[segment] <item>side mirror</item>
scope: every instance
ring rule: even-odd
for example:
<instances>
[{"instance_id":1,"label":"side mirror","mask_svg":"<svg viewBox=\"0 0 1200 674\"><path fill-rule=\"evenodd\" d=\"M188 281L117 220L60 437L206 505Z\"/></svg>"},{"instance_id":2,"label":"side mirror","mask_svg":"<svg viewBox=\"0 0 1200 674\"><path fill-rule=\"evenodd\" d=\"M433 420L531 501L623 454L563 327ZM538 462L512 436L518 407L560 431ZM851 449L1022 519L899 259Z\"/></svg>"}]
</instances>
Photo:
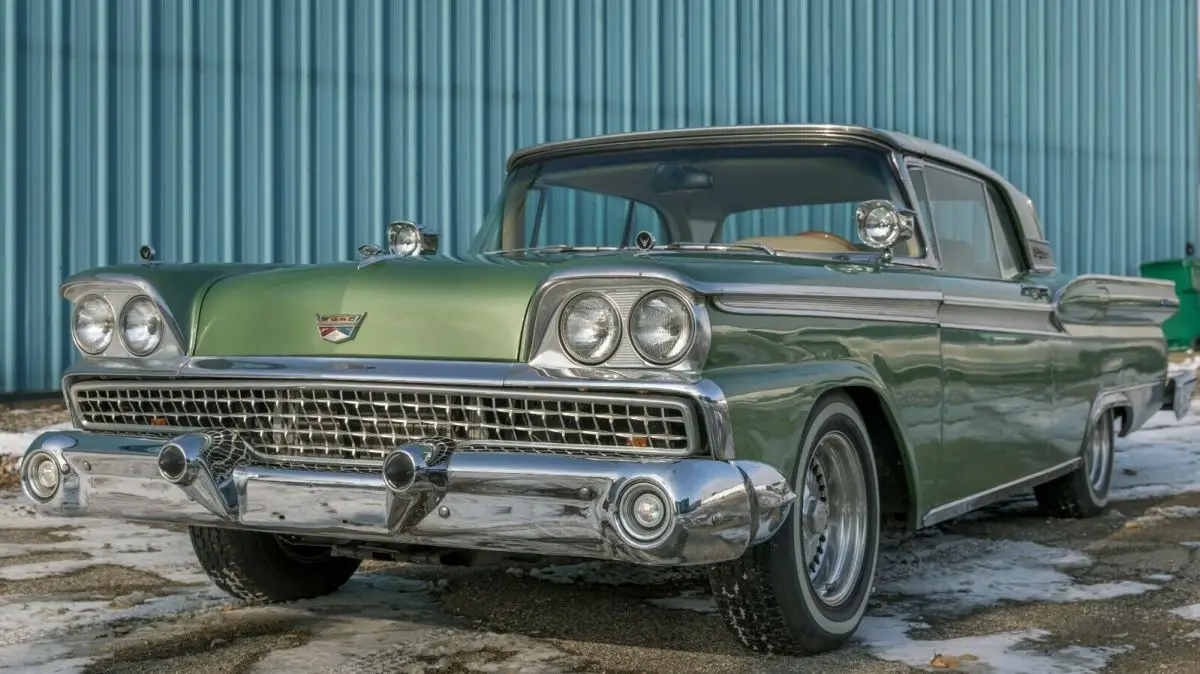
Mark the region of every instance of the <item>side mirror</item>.
<instances>
[{"instance_id":1,"label":"side mirror","mask_svg":"<svg viewBox=\"0 0 1200 674\"><path fill-rule=\"evenodd\" d=\"M859 203L855 211L855 217L858 236L867 247L881 252L884 263L892 259L892 249L897 243L911 238L915 230L915 213L911 210L899 208L893 203L887 200L870 200Z\"/></svg>"},{"instance_id":2,"label":"side mirror","mask_svg":"<svg viewBox=\"0 0 1200 674\"><path fill-rule=\"evenodd\" d=\"M392 223L388 226L387 233L388 246L391 254L403 257L431 254L438 252L439 236L432 231L408 221L398 221Z\"/></svg>"},{"instance_id":3,"label":"side mirror","mask_svg":"<svg viewBox=\"0 0 1200 674\"><path fill-rule=\"evenodd\" d=\"M431 255L437 253L440 236L435 232L408 221L396 221L387 226L387 253L378 245L369 243L358 246L357 251L361 261L358 265L360 269L378 262L406 257L416 257L422 255Z\"/></svg>"}]
</instances>

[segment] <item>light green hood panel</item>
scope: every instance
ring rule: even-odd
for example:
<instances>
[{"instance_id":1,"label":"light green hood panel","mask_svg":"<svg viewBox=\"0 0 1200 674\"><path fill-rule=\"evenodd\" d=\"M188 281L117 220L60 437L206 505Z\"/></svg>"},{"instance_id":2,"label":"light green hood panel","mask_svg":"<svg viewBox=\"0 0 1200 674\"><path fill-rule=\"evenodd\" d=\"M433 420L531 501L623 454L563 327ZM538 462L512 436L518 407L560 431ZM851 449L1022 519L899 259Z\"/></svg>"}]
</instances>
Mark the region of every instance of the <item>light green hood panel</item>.
<instances>
[{"instance_id":1,"label":"light green hood panel","mask_svg":"<svg viewBox=\"0 0 1200 674\"><path fill-rule=\"evenodd\" d=\"M360 268L353 262L275 268L228 276L217 280L203 297L192 352L199 356L326 356L515 361L521 357L520 347L527 309L539 286L555 272L622 269L637 273L673 272L692 282L717 287L729 282L740 284L810 284L843 287L871 285L875 274L831 270L825 262L792 258L768 258L758 254L673 253L641 255L630 250L582 255L432 257L383 261ZM366 314L355 338L338 343L326 341L319 335L316 314ZM895 274L900 288L917 281L904 274Z\"/></svg>"},{"instance_id":2,"label":"light green hood panel","mask_svg":"<svg viewBox=\"0 0 1200 674\"><path fill-rule=\"evenodd\" d=\"M551 270L543 266L465 263L443 257L377 263L360 269L353 263L285 268L223 279L212 286L203 300L193 354L205 356L345 356L516 361L526 310L535 290ZM319 335L316 314L366 314L354 338L340 343L327 342Z\"/></svg>"}]
</instances>

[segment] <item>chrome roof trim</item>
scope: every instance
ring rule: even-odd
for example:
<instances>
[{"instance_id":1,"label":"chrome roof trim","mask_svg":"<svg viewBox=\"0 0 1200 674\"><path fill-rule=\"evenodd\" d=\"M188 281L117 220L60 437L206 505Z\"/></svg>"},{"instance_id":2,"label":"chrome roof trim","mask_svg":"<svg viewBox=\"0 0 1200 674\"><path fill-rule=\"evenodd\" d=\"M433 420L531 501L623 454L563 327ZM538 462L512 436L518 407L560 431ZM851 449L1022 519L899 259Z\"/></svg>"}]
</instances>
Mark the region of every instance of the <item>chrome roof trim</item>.
<instances>
[{"instance_id":1,"label":"chrome roof trim","mask_svg":"<svg viewBox=\"0 0 1200 674\"><path fill-rule=\"evenodd\" d=\"M930 158L956 165L1008 185L1007 181L992 169L965 154L931 141L898 132L862 126L823 124L766 124L683 128L620 133L555 141L517 149L509 157L505 166L509 172L521 166L546 160L592 153L644 149L668 146L689 145L699 146L726 143L854 142L875 144L894 151Z\"/></svg>"}]
</instances>

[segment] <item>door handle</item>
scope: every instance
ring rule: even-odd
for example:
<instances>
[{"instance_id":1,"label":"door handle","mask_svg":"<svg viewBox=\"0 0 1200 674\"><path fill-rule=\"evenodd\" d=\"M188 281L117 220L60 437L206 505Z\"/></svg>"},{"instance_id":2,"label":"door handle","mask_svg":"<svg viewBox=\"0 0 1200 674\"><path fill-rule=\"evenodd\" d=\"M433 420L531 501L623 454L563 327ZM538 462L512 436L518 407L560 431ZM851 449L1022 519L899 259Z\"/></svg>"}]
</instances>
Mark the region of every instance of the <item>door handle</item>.
<instances>
[{"instance_id":1,"label":"door handle","mask_svg":"<svg viewBox=\"0 0 1200 674\"><path fill-rule=\"evenodd\" d=\"M1023 285L1021 288L1021 294L1035 300L1050 300L1050 291L1048 287L1035 285Z\"/></svg>"}]
</instances>

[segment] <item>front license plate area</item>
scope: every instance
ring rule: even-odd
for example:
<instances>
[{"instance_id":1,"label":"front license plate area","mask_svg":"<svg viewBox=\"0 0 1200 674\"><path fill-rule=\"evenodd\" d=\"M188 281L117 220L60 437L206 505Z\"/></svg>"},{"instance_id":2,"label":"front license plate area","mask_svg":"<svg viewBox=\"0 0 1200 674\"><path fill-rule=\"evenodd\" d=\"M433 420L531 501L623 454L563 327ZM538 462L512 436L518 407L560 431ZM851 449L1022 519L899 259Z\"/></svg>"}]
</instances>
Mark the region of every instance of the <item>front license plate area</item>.
<instances>
[{"instance_id":1,"label":"front license plate area","mask_svg":"<svg viewBox=\"0 0 1200 674\"><path fill-rule=\"evenodd\" d=\"M344 486L297 483L251 477L245 482L244 499L240 520L247 527L278 530L282 529L304 531L342 531L381 534L387 534L385 492L381 489L348 488Z\"/></svg>"}]
</instances>

